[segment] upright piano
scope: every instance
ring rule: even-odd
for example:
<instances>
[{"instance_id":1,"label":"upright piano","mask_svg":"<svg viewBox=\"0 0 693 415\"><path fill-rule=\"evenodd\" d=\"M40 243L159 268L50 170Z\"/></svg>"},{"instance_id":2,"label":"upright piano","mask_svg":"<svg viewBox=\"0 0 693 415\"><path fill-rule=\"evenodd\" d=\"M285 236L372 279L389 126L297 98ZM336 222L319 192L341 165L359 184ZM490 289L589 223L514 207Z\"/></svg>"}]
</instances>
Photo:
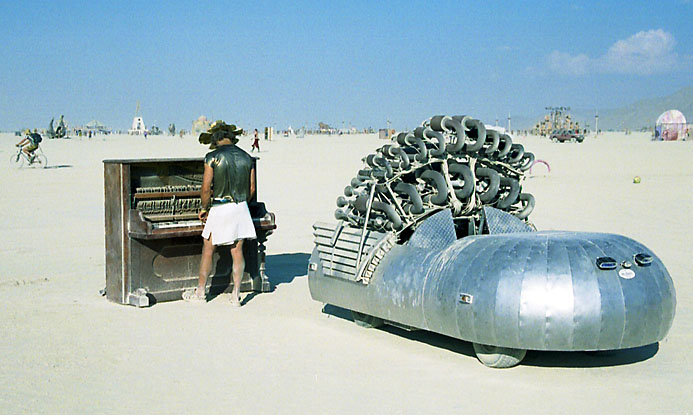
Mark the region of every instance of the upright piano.
<instances>
[{"instance_id":1,"label":"upright piano","mask_svg":"<svg viewBox=\"0 0 693 415\"><path fill-rule=\"evenodd\" d=\"M182 292L197 286L202 246L201 233L204 225L197 219L201 206L200 196L204 167L202 158L104 160L106 285L106 296L110 301L142 307L151 305L156 302L180 299ZM265 273L265 242L276 227L274 214L266 210L264 203L257 201L256 193L248 203L258 239L244 241L245 270L240 290L264 292L271 290L269 279ZM229 249L217 248L214 257L212 273L207 282L209 293L214 294L230 291L233 285L231 275L232 261ZM253 159L256 167L258 159Z\"/></svg>"}]
</instances>

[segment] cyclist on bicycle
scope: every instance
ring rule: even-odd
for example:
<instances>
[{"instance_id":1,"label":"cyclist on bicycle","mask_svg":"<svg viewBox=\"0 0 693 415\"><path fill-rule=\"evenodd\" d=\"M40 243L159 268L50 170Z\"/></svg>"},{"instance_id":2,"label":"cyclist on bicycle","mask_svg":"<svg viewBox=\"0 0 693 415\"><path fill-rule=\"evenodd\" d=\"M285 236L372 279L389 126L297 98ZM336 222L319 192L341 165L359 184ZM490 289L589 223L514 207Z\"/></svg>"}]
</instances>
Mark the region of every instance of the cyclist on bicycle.
<instances>
[{"instance_id":1,"label":"cyclist on bicycle","mask_svg":"<svg viewBox=\"0 0 693 415\"><path fill-rule=\"evenodd\" d=\"M34 152L37 150L42 139L41 135L37 132L27 132L26 137L16 144L17 147L23 147L22 151L26 154L30 161L33 162L35 158Z\"/></svg>"}]
</instances>

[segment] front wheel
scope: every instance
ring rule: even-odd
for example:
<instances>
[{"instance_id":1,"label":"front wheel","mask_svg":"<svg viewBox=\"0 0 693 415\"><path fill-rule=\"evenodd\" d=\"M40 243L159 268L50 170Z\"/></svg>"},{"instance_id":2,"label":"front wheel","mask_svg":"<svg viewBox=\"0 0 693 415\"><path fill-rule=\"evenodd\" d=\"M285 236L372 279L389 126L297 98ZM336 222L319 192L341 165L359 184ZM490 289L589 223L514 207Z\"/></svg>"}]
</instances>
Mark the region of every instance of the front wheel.
<instances>
[{"instance_id":1,"label":"front wheel","mask_svg":"<svg viewBox=\"0 0 693 415\"><path fill-rule=\"evenodd\" d=\"M358 326L366 328L376 328L380 327L384 325L384 321L380 318L358 312L352 310L351 312L353 320Z\"/></svg>"},{"instance_id":2,"label":"front wheel","mask_svg":"<svg viewBox=\"0 0 693 415\"><path fill-rule=\"evenodd\" d=\"M17 168L17 169L21 168L24 164L25 160L21 153L19 153L11 155L10 160L10 164L13 168Z\"/></svg>"},{"instance_id":3,"label":"front wheel","mask_svg":"<svg viewBox=\"0 0 693 415\"><path fill-rule=\"evenodd\" d=\"M42 168L46 168L47 166L47 157L42 153L37 153L33 162L31 163L38 165Z\"/></svg>"},{"instance_id":4,"label":"front wheel","mask_svg":"<svg viewBox=\"0 0 693 415\"><path fill-rule=\"evenodd\" d=\"M488 367L495 368L508 368L513 367L520 363L526 354L526 350L522 349L517 349L473 343L473 346L476 356L481 363Z\"/></svg>"}]
</instances>

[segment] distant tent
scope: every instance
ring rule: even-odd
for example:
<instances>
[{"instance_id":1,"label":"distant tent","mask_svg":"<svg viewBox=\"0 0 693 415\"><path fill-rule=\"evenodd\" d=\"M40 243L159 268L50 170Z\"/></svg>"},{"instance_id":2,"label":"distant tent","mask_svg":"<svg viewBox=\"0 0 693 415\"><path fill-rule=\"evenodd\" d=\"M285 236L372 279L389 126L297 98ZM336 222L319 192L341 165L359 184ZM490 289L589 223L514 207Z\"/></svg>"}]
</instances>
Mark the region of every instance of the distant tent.
<instances>
[{"instance_id":1,"label":"distant tent","mask_svg":"<svg viewBox=\"0 0 693 415\"><path fill-rule=\"evenodd\" d=\"M109 132L108 128L103 124L95 119L84 125L84 129L96 132L105 133Z\"/></svg>"},{"instance_id":2,"label":"distant tent","mask_svg":"<svg viewBox=\"0 0 693 415\"><path fill-rule=\"evenodd\" d=\"M201 133L206 132L210 127L210 123L207 118L203 115L199 117L197 118L199 119L192 121L192 126L191 133L196 136L200 134Z\"/></svg>"},{"instance_id":3,"label":"distant tent","mask_svg":"<svg viewBox=\"0 0 693 415\"><path fill-rule=\"evenodd\" d=\"M131 129L127 131L131 135L140 135L145 133L146 129L145 125L143 121L142 117L134 117Z\"/></svg>"},{"instance_id":4,"label":"distant tent","mask_svg":"<svg viewBox=\"0 0 693 415\"><path fill-rule=\"evenodd\" d=\"M688 132L688 125L686 124L686 120L683 114L677 110L668 110L663 113L657 118L655 128L655 140L664 141L673 141L681 139L686 139Z\"/></svg>"}]
</instances>

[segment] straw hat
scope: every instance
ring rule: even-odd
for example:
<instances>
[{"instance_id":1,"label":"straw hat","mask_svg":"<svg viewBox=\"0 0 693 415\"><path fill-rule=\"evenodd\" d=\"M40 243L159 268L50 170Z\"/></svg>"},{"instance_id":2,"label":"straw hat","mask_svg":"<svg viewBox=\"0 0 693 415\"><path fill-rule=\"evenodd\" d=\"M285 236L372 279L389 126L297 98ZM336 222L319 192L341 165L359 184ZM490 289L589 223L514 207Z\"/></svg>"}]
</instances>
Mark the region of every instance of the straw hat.
<instances>
[{"instance_id":1,"label":"straw hat","mask_svg":"<svg viewBox=\"0 0 693 415\"><path fill-rule=\"evenodd\" d=\"M216 120L210 127L208 131L200 134L199 138L199 142L206 145L209 144L211 149L216 148L216 142L224 138L229 138L235 145L239 140L236 136L243 134L243 129L239 129L235 124L227 124L221 120Z\"/></svg>"}]
</instances>

